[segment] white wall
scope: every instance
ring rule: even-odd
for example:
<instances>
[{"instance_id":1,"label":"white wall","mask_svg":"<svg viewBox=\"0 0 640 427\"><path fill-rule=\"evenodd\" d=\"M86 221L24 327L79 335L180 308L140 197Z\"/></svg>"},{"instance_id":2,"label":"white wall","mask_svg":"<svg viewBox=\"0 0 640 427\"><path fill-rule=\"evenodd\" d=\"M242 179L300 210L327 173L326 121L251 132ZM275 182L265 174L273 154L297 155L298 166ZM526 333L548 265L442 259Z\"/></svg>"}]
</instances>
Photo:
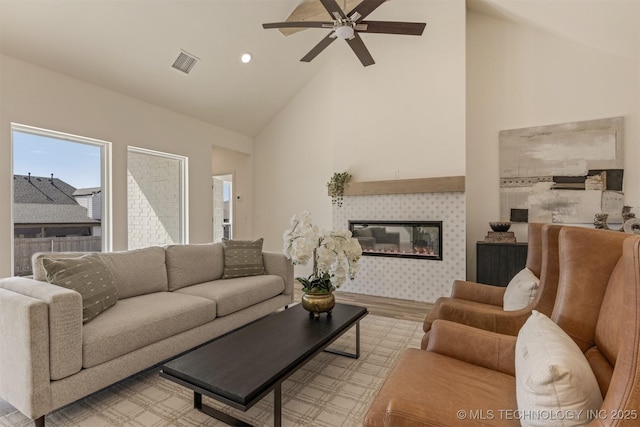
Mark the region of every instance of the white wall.
<instances>
[{"instance_id":1,"label":"white wall","mask_svg":"<svg viewBox=\"0 0 640 427\"><path fill-rule=\"evenodd\" d=\"M212 235L211 148L216 145L251 153L252 139L101 88L4 56L0 56L0 165L0 209L0 278L11 274L11 247L12 237L11 202L12 192L11 127L12 122L109 141L113 144L113 250L122 250L127 248L127 146L131 145L185 156L189 158L190 242L211 242Z\"/></svg>"},{"instance_id":2,"label":"white wall","mask_svg":"<svg viewBox=\"0 0 640 427\"><path fill-rule=\"evenodd\" d=\"M464 175L465 171L465 35L465 4L463 0L442 0L438 1L405 1L390 20L425 20L428 24L422 37L379 35L367 35L363 37L377 64L364 68L347 47L335 43L329 48L338 50L338 56L308 84L256 138L254 149L255 162L254 235L265 237L265 246L281 251L283 233L292 215L307 210L311 212L315 223L322 228L332 228L331 203L327 193L326 184L334 172L350 171L354 181L366 181L392 179L394 170L398 168L401 178L408 178Z\"/></svg>"},{"instance_id":3,"label":"white wall","mask_svg":"<svg viewBox=\"0 0 640 427\"><path fill-rule=\"evenodd\" d=\"M333 125L331 87L332 83L331 72L325 69L306 86L296 96L256 138L254 149L254 236L265 238L264 247L269 250L281 251L283 244L282 236L292 216L306 210L311 213L315 224L323 228L331 228L331 203L327 193L326 184L333 172L332 158L333 150Z\"/></svg>"},{"instance_id":4,"label":"white wall","mask_svg":"<svg viewBox=\"0 0 640 427\"><path fill-rule=\"evenodd\" d=\"M333 142L334 146L333 171L349 170L357 181L394 179L394 171L399 170L399 178L415 178L465 175L465 107L465 1L442 1L404 2L395 12L399 15L392 19L407 20L407 15L414 20L424 20L428 23L422 37L380 35L375 38L370 50L377 63L365 70L349 51L338 61L334 61L333 100L334 125ZM376 45L389 48L377 55Z\"/></svg>"},{"instance_id":5,"label":"white wall","mask_svg":"<svg viewBox=\"0 0 640 427\"><path fill-rule=\"evenodd\" d=\"M499 220L498 132L501 130L619 116L625 117L625 174L624 181L625 203L635 208L640 216L640 169L637 162L640 157L639 127L640 111L639 102L640 96L638 56L624 55L546 31L522 22L517 23L470 11L467 20L467 205L467 242L468 278L475 279L475 243L487 234L489 221ZM609 16L625 17L630 13L638 17L638 2L607 2ZM580 15L599 16L597 12L602 3L574 2ZM629 34L624 28L608 37L619 37L621 44L628 44L630 36L637 44L639 38L636 24L635 33ZM519 241L527 241L525 225L512 226Z\"/></svg>"}]
</instances>

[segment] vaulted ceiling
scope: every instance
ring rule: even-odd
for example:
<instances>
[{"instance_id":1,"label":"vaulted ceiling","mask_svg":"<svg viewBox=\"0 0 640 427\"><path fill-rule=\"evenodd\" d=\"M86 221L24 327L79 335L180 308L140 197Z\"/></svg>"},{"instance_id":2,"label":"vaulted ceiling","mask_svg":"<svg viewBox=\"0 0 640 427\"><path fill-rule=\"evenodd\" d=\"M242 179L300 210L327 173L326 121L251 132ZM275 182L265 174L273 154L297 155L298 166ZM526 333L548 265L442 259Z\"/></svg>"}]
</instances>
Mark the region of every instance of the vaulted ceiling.
<instances>
[{"instance_id":1,"label":"vaulted ceiling","mask_svg":"<svg viewBox=\"0 0 640 427\"><path fill-rule=\"evenodd\" d=\"M244 134L254 137L331 58L348 61L358 61L345 43L334 43L309 64L298 61L328 32L323 29L310 29L286 37L277 30L263 30L261 23L284 21L302 0L63 0L0 0L0 53ZM574 15L571 11L558 11L553 20L541 9L531 11L511 0L467 0L468 7L503 17L519 19L526 15L539 22L548 22L558 29ZM382 5L370 15L370 19L400 21L426 21L428 32L430 16L404 16L402 3L432 0L392 0ZM381 41L384 37L397 37L395 43L402 43L402 36L363 34L363 39L376 61L385 61L385 49L394 49L395 44ZM200 59L188 75L170 67L182 49ZM608 43L605 29L596 27L597 44ZM584 36L594 38L594 27L590 26L592 18L586 17ZM240 54L250 51L254 60L248 64L241 63Z\"/></svg>"}]
</instances>

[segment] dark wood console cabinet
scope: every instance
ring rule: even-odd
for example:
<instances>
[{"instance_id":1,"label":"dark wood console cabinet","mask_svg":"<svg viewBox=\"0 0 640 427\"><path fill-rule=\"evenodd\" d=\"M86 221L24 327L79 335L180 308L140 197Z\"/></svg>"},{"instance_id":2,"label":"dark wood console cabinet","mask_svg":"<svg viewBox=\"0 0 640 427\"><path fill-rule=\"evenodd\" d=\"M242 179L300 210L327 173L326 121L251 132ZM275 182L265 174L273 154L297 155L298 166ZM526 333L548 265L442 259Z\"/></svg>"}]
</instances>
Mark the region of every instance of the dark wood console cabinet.
<instances>
[{"instance_id":1,"label":"dark wood console cabinet","mask_svg":"<svg viewBox=\"0 0 640 427\"><path fill-rule=\"evenodd\" d=\"M498 286L506 286L514 275L525 267L527 255L527 243L517 243L513 244L505 243L497 243L477 242L476 282Z\"/></svg>"}]
</instances>

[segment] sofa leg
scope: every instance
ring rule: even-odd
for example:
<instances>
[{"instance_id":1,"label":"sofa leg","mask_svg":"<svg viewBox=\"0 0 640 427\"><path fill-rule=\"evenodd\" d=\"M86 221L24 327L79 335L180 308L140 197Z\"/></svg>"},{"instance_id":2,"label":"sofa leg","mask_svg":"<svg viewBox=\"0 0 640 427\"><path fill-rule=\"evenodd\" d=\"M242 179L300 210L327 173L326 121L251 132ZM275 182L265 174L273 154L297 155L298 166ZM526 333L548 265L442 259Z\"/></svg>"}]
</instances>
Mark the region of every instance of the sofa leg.
<instances>
[{"instance_id":1,"label":"sofa leg","mask_svg":"<svg viewBox=\"0 0 640 427\"><path fill-rule=\"evenodd\" d=\"M35 427L45 427L45 417L44 415L34 420L34 423Z\"/></svg>"}]
</instances>

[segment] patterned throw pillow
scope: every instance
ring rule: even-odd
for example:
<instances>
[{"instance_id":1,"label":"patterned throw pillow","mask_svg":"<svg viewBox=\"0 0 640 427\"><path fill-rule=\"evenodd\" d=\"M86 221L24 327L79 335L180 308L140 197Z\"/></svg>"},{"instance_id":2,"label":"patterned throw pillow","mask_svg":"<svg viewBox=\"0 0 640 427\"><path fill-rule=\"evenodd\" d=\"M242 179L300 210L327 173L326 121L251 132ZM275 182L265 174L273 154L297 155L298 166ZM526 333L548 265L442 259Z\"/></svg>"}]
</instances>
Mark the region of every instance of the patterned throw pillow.
<instances>
[{"instance_id":1,"label":"patterned throw pillow","mask_svg":"<svg viewBox=\"0 0 640 427\"><path fill-rule=\"evenodd\" d=\"M74 290L81 294L83 306L83 324L88 322L116 303L118 299L118 293L111 272L97 254L89 254L77 258L55 259L42 259L48 282L59 286Z\"/></svg>"},{"instance_id":2,"label":"patterned throw pillow","mask_svg":"<svg viewBox=\"0 0 640 427\"><path fill-rule=\"evenodd\" d=\"M232 240L223 241L224 259L224 268L223 279L227 279L239 277L262 275L266 274L264 267L262 254L263 238L254 241Z\"/></svg>"}]
</instances>

